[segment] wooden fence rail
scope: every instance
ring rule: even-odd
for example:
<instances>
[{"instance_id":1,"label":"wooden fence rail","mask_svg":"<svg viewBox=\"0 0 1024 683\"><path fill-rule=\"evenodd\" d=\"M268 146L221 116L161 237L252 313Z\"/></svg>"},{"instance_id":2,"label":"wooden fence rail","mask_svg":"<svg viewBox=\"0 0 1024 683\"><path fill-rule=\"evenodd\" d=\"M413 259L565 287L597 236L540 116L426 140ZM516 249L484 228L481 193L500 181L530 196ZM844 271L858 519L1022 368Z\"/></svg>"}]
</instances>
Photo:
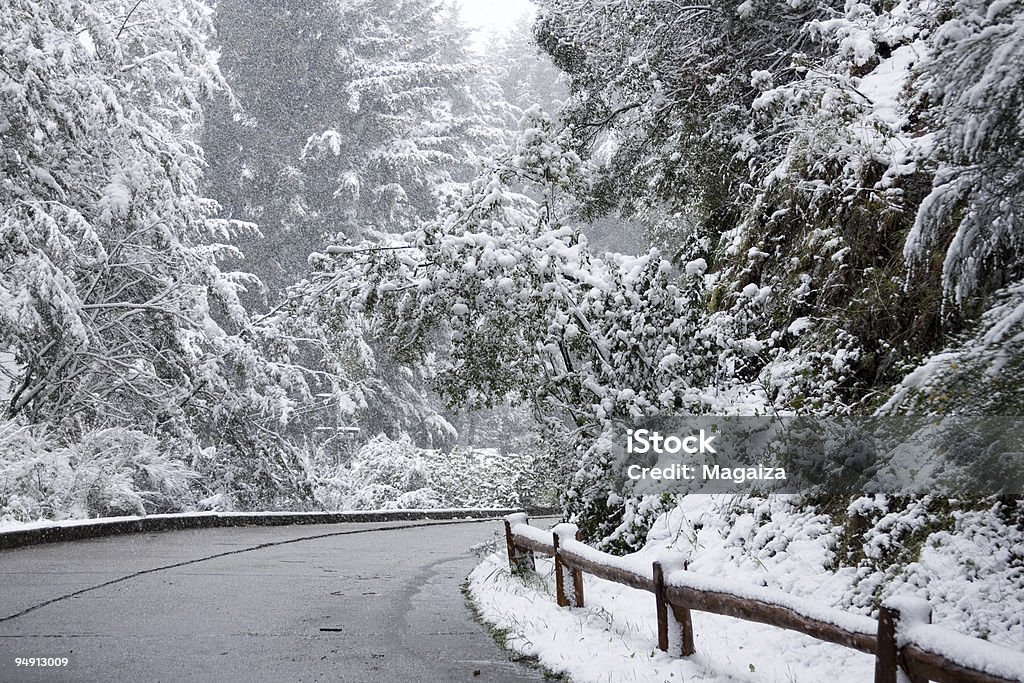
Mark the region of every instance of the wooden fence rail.
<instances>
[{"instance_id":1,"label":"wooden fence rail","mask_svg":"<svg viewBox=\"0 0 1024 683\"><path fill-rule=\"evenodd\" d=\"M1024 654L932 625L931 611L926 602L911 598L892 598L880 607L878 620L833 609L774 590L742 584L688 571L678 554L663 556L649 566L601 552L578 541L576 526L562 523L549 532L531 526L524 512L506 516L505 529L509 562L514 572L535 571L534 552L554 557L557 605L584 607L584 573L655 594L659 649L684 657L695 653L691 609L784 628L876 656L874 683L897 683L900 671L913 683L1024 683Z\"/></svg>"}]
</instances>

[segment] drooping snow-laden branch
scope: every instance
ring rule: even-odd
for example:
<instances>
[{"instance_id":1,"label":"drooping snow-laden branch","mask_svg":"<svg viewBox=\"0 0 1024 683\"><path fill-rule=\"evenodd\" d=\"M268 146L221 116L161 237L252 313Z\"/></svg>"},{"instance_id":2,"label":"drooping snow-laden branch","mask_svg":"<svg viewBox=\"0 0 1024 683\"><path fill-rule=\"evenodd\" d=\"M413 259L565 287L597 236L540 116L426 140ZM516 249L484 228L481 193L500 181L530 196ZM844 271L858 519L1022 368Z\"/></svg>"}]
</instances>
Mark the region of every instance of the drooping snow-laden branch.
<instances>
[{"instance_id":1,"label":"drooping snow-laden branch","mask_svg":"<svg viewBox=\"0 0 1024 683\"><path fill-rule=\"evenodd\" d=\"M538 111L524 121L524 131L514 152L474 180L449 216L407 234L399 250L347 247L321 261L324 285L310 282L307 293L367 318L387 335L389 347L402 350L405 362L415 363L429 355L435 360L436 386L452 403L476 405L502 401L511 395L534 406L546 424L562 423L567 433L598 429L612 420L652 414L676 405L677 389L697 382L697 365L688 366L683 359L704 357L686 352L698 344L694 313L675 281L675 271L656 251L636 257L593 254L581 233L559 222L562 194L581 172L576 156L564 147L551 123Z\"/></svg>"},{"instance_id":2,"label":"drooping snow-laden branch","mask_svg":"<svg viewBox=\"0 0 1024 683\"><path fill-rule=\"evenodd\" d=\"M238 252L211 239L230 239L228 222L211 220L215 204L198 194L204 163L194 137L205 99L226 86L205 43L211 31L209 7L194 0L149 3L126 0L39 2L15 0L0 7L1 77L13 85L0 94L4 115L17 124L8 130L4 146L20 163L7 166L0 207L0 353L4 354L4 374L14 378L3 419L48 429L52 439L74 442L108 430L138 435L155 457L222 472L237 467L261 470L293 492L303 487L297 451L287 432L292 406L306 399L309 379L287 356L290 343L282 330L250 319L240 298L250 277L222 271L223 257Z\"/></svg>"}]
</instances>

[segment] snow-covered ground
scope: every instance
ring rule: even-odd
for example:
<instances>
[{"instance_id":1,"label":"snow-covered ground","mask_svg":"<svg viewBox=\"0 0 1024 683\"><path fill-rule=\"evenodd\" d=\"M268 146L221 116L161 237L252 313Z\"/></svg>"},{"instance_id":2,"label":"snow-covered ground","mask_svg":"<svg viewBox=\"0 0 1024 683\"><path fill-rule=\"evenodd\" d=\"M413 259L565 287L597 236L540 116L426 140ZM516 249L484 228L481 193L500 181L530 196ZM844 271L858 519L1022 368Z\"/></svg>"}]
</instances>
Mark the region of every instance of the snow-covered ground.
<instances>
[{"instance_id":1,"label":"snow-covered ground","mask_svg":"<svg viewBox=\"0 0 1024 683\"><path fill-rule=\"evenodd\" d=\"M696 656L679 659L657 650L655 603L652 594L591 577L585 577L586 609L558 608L555 603L551 559L538 559L538 579L527 584L510 574L505 558L499 553L489 555L471 575L470 590L482 618L493 626L507 631L506 645L517 652L537 657L545 668L569 674L576 682L661 681L863 681L871 679L875 658L838 646L822 643L804 635L726 617L693 612Z\"/></svg>"},{"instance_id":2,"label":"snow-covered ground","mask_svg":"<svg viewBox=\"0 0 1024 683\"><path fill-rule=\"evenodd\" d=\"M873 596L907 595L927 599L934 609L934 623L1017 650L1024 650L1024 543L1019 535L985 513L966 513L953 531L938 531L924 544L919 559L896 572L874 572L862 566L829 570L837 531L823 516L789 507L783 499L740 514L725 497L689 496L673 511L661 517L650 532L647 545L633 556L635 562L653 561L668 548L689 555L691 571L777 589L853 614L870 615ZM657 650L655 606L653 595L585 575L586 609L556 607L551 560L538 558L538 574L525 581L510 574L503 550L489 555L470 576L469 591L483 619L504 633L508 648L536 657L547 668L569 674L574 681L757 681L858 682L872 679L875 658L793 632L707 613L693 612L696 655L679 660ZM881 537L868 532L868 540Z\"/></svg>"}]
</instances>

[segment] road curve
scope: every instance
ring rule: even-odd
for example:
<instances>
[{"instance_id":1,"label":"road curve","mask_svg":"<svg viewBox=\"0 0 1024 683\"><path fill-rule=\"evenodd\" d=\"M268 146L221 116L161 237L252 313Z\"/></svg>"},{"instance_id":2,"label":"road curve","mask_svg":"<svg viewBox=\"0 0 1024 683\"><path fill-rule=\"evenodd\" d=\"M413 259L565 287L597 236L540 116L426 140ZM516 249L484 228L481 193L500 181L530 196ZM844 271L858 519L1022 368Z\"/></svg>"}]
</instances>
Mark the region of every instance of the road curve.
<instances>
[{"instance_id":1,"label":"road curve","mask_svg":"<svg viewBox=\"0 0 1024 683\"><path fill-rule=\"evenodd\" d=\"M512 682L541 680L541 674L509 660L467 609L459 586L475 562L469 547L493 537L498 522L400 522L291 527L244 527L141 534L0 551L0 681L155 681L341 681L354 683L479 681ZM15 667L17 658L68 658L68 666L58 668Z\"/></svg>"}]
</instances>

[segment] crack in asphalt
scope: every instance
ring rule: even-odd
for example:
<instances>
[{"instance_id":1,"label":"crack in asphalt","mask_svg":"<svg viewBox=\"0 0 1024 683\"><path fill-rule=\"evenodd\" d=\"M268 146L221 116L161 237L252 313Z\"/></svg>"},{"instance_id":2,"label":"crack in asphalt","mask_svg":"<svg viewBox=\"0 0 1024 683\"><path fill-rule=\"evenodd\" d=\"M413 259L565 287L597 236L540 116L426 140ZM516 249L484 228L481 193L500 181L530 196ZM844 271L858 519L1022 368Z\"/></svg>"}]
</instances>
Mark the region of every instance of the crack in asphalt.
<instances>
[{"instance_id":1,"label":"crack in asphalt","mask_svg":"<svg viewBox=\"0 0 1024 683\"><path fill-rule=\"evenodd\" d=\"M254 546L224 552L180 562L142 570L92 586L81 589L31 606L11 615L0 617L0 623L5 623L47 606L97 590L124 582L141 576L191 565L219 558L290 544L339 536L406 529L474 523L492 522L495 518L477 518L475 519L447 520L433 522L417 523L333 532L265 543Z\"/></svg>"}]
</instances>

